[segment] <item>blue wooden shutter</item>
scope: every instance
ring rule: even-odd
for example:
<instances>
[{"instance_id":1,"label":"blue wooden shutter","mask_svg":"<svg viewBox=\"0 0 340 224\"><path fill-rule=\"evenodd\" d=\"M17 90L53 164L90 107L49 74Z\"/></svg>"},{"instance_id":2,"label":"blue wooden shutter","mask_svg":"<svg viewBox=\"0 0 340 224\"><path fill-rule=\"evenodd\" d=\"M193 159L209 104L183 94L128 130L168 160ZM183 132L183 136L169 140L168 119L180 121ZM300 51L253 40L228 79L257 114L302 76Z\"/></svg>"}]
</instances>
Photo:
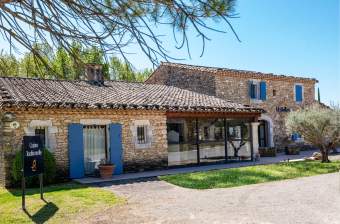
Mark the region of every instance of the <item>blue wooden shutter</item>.
<instances>
[{"instance_id":1,"label":"blue wooden shutter","mask_svg":"<svg viewBox=\"0 0 340 224\"><path fill-rule=\"evenodd\" d=\"M249 81L249 95L251 99L256 99L256 85L252 82L254 81Z\"/></svg>"},{"instance_id":2,"label":"blue wooden shutter","mask_svg":"<svg viewBox=\"0 0 340 224\"><path fill-rule=\"evenodd\" d=\"M291 140L294 141L296 140L296 136L294 132L291 136Z\"/></svg>"},{"instance_id":3,"label":"blue wooden shutter","mask_svg":"<svg viewBox=\"0 0 340 224\"><path fill-rule=\"evenodd\" d=\"M84 177L84 157L83 136L83 125L79 124L69 124L68 131L68 140L69 156L69 160L70 178L80 178Z\"/></svg>"},{"instance_id":4,"label":"blue wooden shutter","mask_svg":"<svg viewBox=\"0 0 340 224\"><path fill-rule=\"evenodd\" d=\"M123 151L122 144L122 128L121 124L111 124L109 125L110 145L110 156L111 164L112 162L115 166L115 169L114 174L122 174L123 172L123 166L122 149Z\"/></svg>"},{"instance_id":5,"label":"blue wooden shutter","mask_svg":"<svg viewBox=\"0 0 340 224\"><path fill-rule=\"evenodd\" d=\"M266 100L266 83L265 81L261 81L260 84L260 99L262 100Z\"/></svg>"},{"instance_id":6,"label":"blue wooden shutter","mask_svg":"<svg viewBox=\"0 0 340 224\"><path fill-rule=\"evenodd\" d=\"M296 102L302 102L302 86L300 85L295 85L295 98Z\"/></svg>"}]
</instances>

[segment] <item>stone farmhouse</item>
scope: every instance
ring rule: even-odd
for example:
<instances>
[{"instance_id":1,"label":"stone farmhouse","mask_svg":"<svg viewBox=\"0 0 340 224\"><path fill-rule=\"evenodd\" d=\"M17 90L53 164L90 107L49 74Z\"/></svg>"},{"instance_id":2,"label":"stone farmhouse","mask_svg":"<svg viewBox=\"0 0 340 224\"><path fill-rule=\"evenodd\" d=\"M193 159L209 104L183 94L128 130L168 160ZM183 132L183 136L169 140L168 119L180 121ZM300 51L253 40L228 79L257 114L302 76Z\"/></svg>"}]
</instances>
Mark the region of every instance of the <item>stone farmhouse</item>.
<instances>
[{"instance_id":1,"label":"stone farmhouse","mask_svg":"<svg viewBox=\"0 0 340 224\"><path fill-rule=\"evenodd\" d=\"M287 112L294 110L313 104L315 101L315 85L318 81L312 78L305 78L249 71L191 65L174 63L162 63L153 73L145 83L160 84L177 87L235 102L252 107L261 108L265 110L259 118L258 137L259 147L284 147L288 140L301 141L300 136L295 133L286 133L284 120Z\"/></svg>"},{"instance_id":2,"label":"stone farmhouse","mask_svg":"<svg viewBox=\"0 0 340 224\"><path fill-rule=\"evenodd\" d=\"M162 63L153 73L145 83L131 83L119 81L104 81L100 65L87 64L83 80L56 80L9 77L0 77L0 114L1 118L0 141L0 185L9 185L11 164L15 154L21 147L23 136L39 135L44 146L55 155L59 175L71 178L79 178L98 175L98 165L104 161L116 164L115 174L153 169L160 169L169 167L239 161L250 161L258 157L258 147L282 146L291 136L285 132L284 119L288 111L297 109L314 103L314 87L317 80L313 79L237 70L170 63ZM299 140L295 133L293 141Z\"/></svg>"},{"instance_id":3,"label":"stone farmhouse","mask_svg":"<svg viewBox=\"0 0 340 224\"><path fill-rule=\"evenodd\" d=\"M130 83L118 81L105 81L102 76L101 67L97 65L88 65L85 70L86 78L82 80L54 80L11 77L0 77L0 112L1 116L0 153L0 185L9 185L11 164L15 153L21 149L22 139L25 135L35 135L40 136L44 146L54 154L59 174L71 178L79 178L96 175L98 165L104 161L109 161L116 165L115 174L126 172L194 164L203 164L221 162L254 160L258 150L258 120L264 110L260 108L261 104L245 105L214 96L213 91L201 93L172 86L159 84ZM165 68L163 64L151 78L149 82L156 77L157 72Z\"/></svg>"}]
</instances>

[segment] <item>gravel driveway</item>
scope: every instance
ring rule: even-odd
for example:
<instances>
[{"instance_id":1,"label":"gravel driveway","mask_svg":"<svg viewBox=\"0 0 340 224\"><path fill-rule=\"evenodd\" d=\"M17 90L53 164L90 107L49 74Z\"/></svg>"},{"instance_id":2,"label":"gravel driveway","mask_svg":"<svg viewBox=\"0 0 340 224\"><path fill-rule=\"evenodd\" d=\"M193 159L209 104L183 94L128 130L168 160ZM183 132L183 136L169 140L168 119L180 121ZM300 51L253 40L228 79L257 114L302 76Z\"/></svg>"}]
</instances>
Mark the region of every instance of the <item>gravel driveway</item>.
<instances>
[{"instance_id":1,"label":"gravel driveway","mask_svg":"<svg viewBox=\"0 0 340 224\"><path fill-rule=\"evenodd\" d=\"M187 189L175 186L162 181L152 180L127 184L113 185L101 185L104 187L123 197L127 198L127 204L112 208L99 214L85 221L89 223L182 223L231 223L235 224L240 223L317 223L319 224L324 223L331 224L340 223L340 177L339 173L334 173L310 177L231 188L203 190L197 190Z\"/></svg>"}]
</instances>

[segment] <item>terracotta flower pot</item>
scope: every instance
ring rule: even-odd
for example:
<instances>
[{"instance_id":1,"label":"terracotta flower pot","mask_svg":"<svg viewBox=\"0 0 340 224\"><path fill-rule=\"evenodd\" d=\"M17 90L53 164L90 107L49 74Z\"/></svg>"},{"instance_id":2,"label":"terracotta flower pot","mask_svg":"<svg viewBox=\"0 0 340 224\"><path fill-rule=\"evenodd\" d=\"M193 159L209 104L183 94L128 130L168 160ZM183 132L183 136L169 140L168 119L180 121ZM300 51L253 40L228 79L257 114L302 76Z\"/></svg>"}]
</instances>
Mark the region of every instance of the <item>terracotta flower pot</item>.
<instances>
[{"instance_id":1,"label":"terracotta flower pot","mask_svg":"<svg viewBox=\"0 0 340 224\"><path fill-rule=\"evenodd\" d=\"M108 179L106 178L111 178L114 172L115 166L116 165L110 164L109 164L98 165L99 169L101 178Z\"/></svg>"}]
</instances>

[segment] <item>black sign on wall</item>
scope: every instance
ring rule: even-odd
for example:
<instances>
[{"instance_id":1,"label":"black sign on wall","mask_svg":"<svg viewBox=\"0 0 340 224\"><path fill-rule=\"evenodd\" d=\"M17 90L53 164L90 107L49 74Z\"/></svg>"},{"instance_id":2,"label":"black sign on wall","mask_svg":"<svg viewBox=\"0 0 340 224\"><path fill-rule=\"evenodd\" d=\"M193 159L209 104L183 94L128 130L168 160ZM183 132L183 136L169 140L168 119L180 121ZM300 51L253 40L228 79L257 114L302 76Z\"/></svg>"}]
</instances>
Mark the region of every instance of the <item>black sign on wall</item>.
<instances>
[{"instance_id":1,"label":"black sign on wall","mask_svg":"<svg viewBox=\"0 0 340 224\"><path fill-rule=\"evenodd\" d=\"M282 107L278 106L277 108L276 106L276 111L279 112L290 112L291 110L291 109L286 107Z\"/></svg>"},{"instance_id":2,"label":"black sign on wall","mask_svg":"<svg viewBox=\"0 0 340 224\"><path fill-rule=\"evenodd\" d=\"M44 171L43 154L43 149L41 140L39 136L24 136L23 141L23 176L26 177L38 175L43 173Z\"/></svg>"}]
</instances>

